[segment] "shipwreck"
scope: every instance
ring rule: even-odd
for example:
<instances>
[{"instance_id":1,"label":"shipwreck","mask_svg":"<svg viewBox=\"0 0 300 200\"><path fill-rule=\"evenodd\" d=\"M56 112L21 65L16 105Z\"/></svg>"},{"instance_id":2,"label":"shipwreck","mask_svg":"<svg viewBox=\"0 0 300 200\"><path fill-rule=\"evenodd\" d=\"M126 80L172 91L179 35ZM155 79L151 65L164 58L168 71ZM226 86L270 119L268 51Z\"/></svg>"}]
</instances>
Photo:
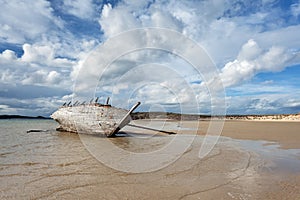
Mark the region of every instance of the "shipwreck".
<instances>
[{"instance_id":1,"label":"shipwreck","mask_svg":"<svg viewBox=\"0 0 300 200\"><path fill-rule=\"evenodd\" d=\"M78 133L93 134L102 134L108 137L113 137L121 129L125 126L128 125L131 120L131 113L141 104L138 102L129 110L124 109L115 107L109 104L109 97L105 104L98 103L98 98L94 99L96 100L92 99L89 103L81 103L77 101L75 103L69 102L70 103L65 103L56 111L50 117L59 123L58 131L62 131Z\"/></svg>"}]
</instances>

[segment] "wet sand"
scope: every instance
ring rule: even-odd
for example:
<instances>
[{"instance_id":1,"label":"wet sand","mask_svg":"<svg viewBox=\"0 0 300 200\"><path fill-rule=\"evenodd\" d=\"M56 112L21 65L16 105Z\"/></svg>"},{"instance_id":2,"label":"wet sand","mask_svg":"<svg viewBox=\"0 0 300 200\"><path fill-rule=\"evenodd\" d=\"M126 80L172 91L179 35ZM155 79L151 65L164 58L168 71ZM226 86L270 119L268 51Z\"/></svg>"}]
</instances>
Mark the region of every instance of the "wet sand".
<instances>
[{"instance_id":1,"label":"wet sand","mask_svg":"<svg viewBox=\"0 0 300 200\"><path fill-rule=\"evenodd\" d=\"M258 124L250 122L232 122L225 124L223 135L209 154L205 157L200 159L198 155L204 140L203 135L191 135L195 122L186 122L180 127L183 134L171 135L140 130L128 126L119 137L109 139L101 137L56 132L54 129L56 124L52 122L31 124L32 128L51 129L47 132L27 134L22 125L13 124L14 132L4 133L11 131L11 127L7 127L7 123L1 126L0 171L0 177L1 199L279 199L300 199L300 149L291 149L287 144L296 145L300 140L290 137L289 133L294 137L297 125L278 124L271 128L265 124ZM162 157L149 156L151 152L159 151L174 141L176 137L181 142L170 147L169 157L167 153L163 159L170 157L175 151L179 155L178 159L155 170L160 162ZM106 165L120 164L121 168L128 171L150 166L148 172L138 173L119 171ZM165 129L172 130L179 126L177 122L165 123ZM189 144L191 137L193 141L182 154L176 151L183 144ZM110 144L126 152L125 156L118 155L114 148L106 148ZM139 125L153 125L160 129L160 122L150 123L140 120ZM251 133L259 129L265 129L266 134L262 136L257 133ZM200 130L195 131L203 134L206 123L200 123ZM243 135L235 139L229 138L231 131L238 136ZM130 158L136 154L143 155L136 160ZM103 164L103 158L110 158L109 163ZM275 130L285 130L283 137ZM268 132L273 130L279 136L274 136ZM279 146L275 141L284 146Z\"/></svg>"}]
</instances>

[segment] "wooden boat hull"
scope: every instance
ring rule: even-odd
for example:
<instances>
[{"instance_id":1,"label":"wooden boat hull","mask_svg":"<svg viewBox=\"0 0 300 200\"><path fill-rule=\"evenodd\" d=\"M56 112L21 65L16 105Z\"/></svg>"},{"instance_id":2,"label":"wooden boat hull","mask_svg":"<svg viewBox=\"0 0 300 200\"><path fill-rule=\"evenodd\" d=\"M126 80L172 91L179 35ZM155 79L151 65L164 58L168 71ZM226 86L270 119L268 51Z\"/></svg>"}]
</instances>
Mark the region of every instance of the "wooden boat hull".
<instances>
[{"instance_id":1,"label":"wooden boat hull","mask_svg":"<svg viewBox=\"0 0 300 200\"><path fill-rule=\"evenodd\" d=\"M118 108L108 105L95 104L72 106L64 106L60 108L50 116L60 124L57 130L77 133L92 134L103 134L109 137L113 136L122 128L128 124L131 120L130 114L140 105L140 101L129 110Z\"/></svg>"}]
</instances>

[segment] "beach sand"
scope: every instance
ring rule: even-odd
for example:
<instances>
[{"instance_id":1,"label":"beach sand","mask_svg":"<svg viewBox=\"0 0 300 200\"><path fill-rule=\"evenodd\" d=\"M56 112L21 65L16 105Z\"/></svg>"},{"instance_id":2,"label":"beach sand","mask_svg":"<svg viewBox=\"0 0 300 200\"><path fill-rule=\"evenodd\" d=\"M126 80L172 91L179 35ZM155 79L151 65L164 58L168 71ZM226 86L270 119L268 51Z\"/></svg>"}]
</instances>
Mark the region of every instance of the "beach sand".
<instances>
[{"instance_id":1,"label":"beach sand","mask_svg":"<svg viewBox=\"0 0 300 200\"><path fill-rule=\"evenodd\" d=\"M279 199L300 199L300 161L299 136L296 130L300 130L298 123L280 122L260 122L226 121L222 134L213 149L203 158L199 158L199 152L204 142L204 134L210 122L201 121L199 125L194 121L186 121L179 127L177 121L157 121L151 122L143 120L133 122L136 124L158 128L162 126L167 130L179 131L178 135L169 135L152 131L127 127L121 132L119 137L107 139L107 138L50 131L46 133L32 133L20 132L15 136L11 134L2 138L2 145L6 145L6 151L2 146L0 160L0 177L1 199L173 199ZM164 153L151 156L153 152L157 152L167 147L171 147ZM183 144L187 144L185 151L178 151ZM20 145L16 144L14 138L18 138ZM120 149L125 154L118 154ZM50 125L45 125L41 130ZM112 144L115 148L109 148ZM176 159L170 159L175 155Z\"/></svg>"},{"instance_id":2,"label":"beach sand","mask_svg":"<svg viewBox=\"0 0 300 200\"><path fill-rule=\"evenodd\" d=\"M177 121L167 120L163 121L157 120L139 120L134 122L135 124L150 127L152 126L171 131L178 134L195 134L204 136L208 134L208 128L211 124L212 128L215 124L221 128L221 133L212 132L212 135L218 135L228 137L235 139L250 140L262 140L269 141L270 144L274 143L278 143L280 146L280 148L287 149L300 149L300 121L258 121L244 120L246 121L238 120L212 121L207 120L199 121ZM152 131L142 130L143 133L152 134L154 133ZM134 132L141 131L126 127L125 130L136 131Z\"/></svg>"},{"instance_id":3,"label":"beach sand","mask_svg":"<svg viewBox=\"0 0 300 200\"><path fill-rule=\"evenodd\" d=\"M300 122L290 121L243 121L227 120L224 124L221 134L221 136L225 136L230 137L235 139L256 140L262 140L269 141L270 143L274 142L279 144L280 148L287 149L293 149L295 148L300 149ZM209 125L209 121L201 121L199 124L199 129L198 134L205 135L207 131ZM187 122L188 126L196 126L191 122Z\"/></svg>"}]
</instances>

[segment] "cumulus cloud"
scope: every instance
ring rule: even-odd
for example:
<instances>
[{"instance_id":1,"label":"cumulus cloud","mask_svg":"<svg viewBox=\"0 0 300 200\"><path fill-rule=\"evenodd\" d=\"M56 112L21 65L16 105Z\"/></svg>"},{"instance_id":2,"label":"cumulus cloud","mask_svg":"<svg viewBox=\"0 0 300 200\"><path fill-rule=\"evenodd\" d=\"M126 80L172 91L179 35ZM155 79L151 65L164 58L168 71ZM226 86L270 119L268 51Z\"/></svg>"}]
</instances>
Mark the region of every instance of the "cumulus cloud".
<instances>
[{"instance_id":1,"label":"cumulus cloud","mask_svg":"<svg viewBox=\"0 0 300 200\"><path fill-rule=\"evenodd\" d=\"M0 41L3 41L13 43L22 43L28 40L33 40L40 37L48 31L52 31L56 27L63 27L63 24L61 20L53 15L53 10L50 5L50 2L45 0L37 0L29 3L25 1L19 0L13 0L9 1L1 1L0 12L0 26L1 24L0 33Z\"/></svg>"},{"instance_id":2,"label":"cumulus cloud","mask_svg":"<svg viewBox=\"0 0 300 200\"><path fill-rule=\"evenodd\" d=\"M37 45L23 44L23 50L24 54L19 58L17 57L15 52L11 50L6 50L0 54L0 70L1 68L0 77L1 83L12 84L39 85L47 86L52 87L64 87L70 88L71 80L69 75L73 66L75 62L71 60L64 58L55 58L55 50L50 46L41 45Z\"/></svg>"},{"instance_id":3,"label":"cumulus cloud","mask_svg":"<svg viewBox=\"0 0 300 200\"><path fill-rule=\"evenodd\" d=\"M0 55L0 59L4 61L12 61L17 59L17 57L14 51L8 50L3 51Z\"/></svg>"},{"instance_id":4,"label":"cumulus cloud","mask_svg":"<svg viewBox=\"0 0 300 200\"><path fill-rule=\"evenodd\" d=\"M300 41L299 31L300 27L297 22L299 15L299 2L291 5L290 12L284 12L278 8L278 1L274 0L252 1L230 1L214 0L196 1L192 0L182 1L173 0L157 1L122 0L112 4L93 1L66 0L60 3L43 0L37 0L30 4L20 0L1 1L0 12L0 42L16 44L22 47L21 52L8 48L0 52L0 79L2 83L14 85L24 85L63 88L72 88L73 81L81 84L79 89L86 90L101 78L102 82L99 89L106 95L111 92L115 95L129 95L125 93L145 83L155 81L155 85L149 85L137 90L135 95L146 102L151 103L166 102L170 105L175 105L176 101L183 102L190 102L194 92L202 110L210 106L210 95L207 87L218 89L221 84L215 84L215 76L208 80L195 72L192 68L180 58L157 51L130 53L115 60L107 69L105 74L99 75L100 62L106 62L107 57L103 56L103 61L86 60L91 50L101 43L105 45L105 40L131 29L145 27L154 27L169 28L177 31L194 40L207 51L220 70L220 77L226 87L230 88L249 81L258 74L262 72L275 72L282 71L287 67L300 63L300 55L299 51ZM135 46L146 42L149 46L171 38L150 39L146 34L142 36L137 34L134 38L124 38L124 42L120 42L110 49L112 55L119 48L127 48L126 45ZM87 27L98 21L98 26L93 28L99 31L83 39L80 35L80 30L73 31L71 22L67 21L68 17L72 19L72 23L87 22ZM192 48L177 41L177 48L182 52L192 53ZM170 75L160 66L168 66L182 76ZM176 98L166 88L171 88L179 94ZM135 66L145 66L135 72L135 76L132 70ZM69 92L59 95L66 99L70 99ZM96 67L84 68L86 62ZM189 83L190 90L185 88L183 82ZM202 60L201 56L193 55L195 60ZM157 66L157 70L148 66L152 63ZM156 75L158 79L153 79L151 75ZM82 80L77 80L80 73ZM258 105L252 108L261 109ZM248 102L255 102L248 98Z\"/></svg>"},{"instance_id":5,"label":"cumulus cloud","mask_svg":"<svg viewBox=\"0 0 300 200\"><path fill-rule=\"evenodd\" d=\"M226 87L231 87L245 82L250 80L257 74L263 72L276 72L284 70L287 67L299 63L298 41L300 41L299 36L294 32L298 32L299 26L282 26L282 23L276 23L279 19L280 10L276 9L269 11L271 7L275 5L277 1L247 2L242 3L238 1L203 1L199 2L191 1L171 1L150 2L145 10L145 4L132 5L132 1L127 1L120 3L114 7L108 4L103 7L102 14L99 22L107 38L132 28L150 26L167 28L171 28L180 32L199 42L210 54L220 70L220 77ZM207 82L199 79L200 85L193 84L194 89L198 92L197 99L202 101L209 96L205 89L208 85L214 85L214 80L206 80ZM127 70L125 65L120 65L115 72ZM129 19L129 24L123 21L124 18ZM149 87L147 93L151 93ZM186 76L193 76L192 73ZM296 11L296 5L293 6ZM247 9L251 6L251 10ZM137 38L137 42L141 39ZM216 86L217 91L219 86Z\"/></svg>"},{"instance_id":6,"label":"cumulus cloud","mask_svg":"<svg viewBox=\"0 0 300 200\"><path fill-rule=\"evenodd\" d=\"M40 70L30 74L26 74L21 82L22 84L27 85L48 85L48 86L57 84L57 86L60 86L60 84L64 77L60 76L62 75L56 71L50 71L50 72L42 70Z\"/></svg>"},{"instance_id":7,"label":"cumulus cloud","mask_svg":"<svg viewBox=\"0 0 300 200\"><path fill-rule=\"evenodd\" d=\"M124 31L140 27L141 25L139 21L133 14L130 9L130 8L124 6L120 7L117 7L113 9L112 8L111 4L105 4L102 11L101 17L99 20L102 29L107 37L111 37Z\"/></svg>"},{"instance_id":8,"label":"cumulus cloud","mask_svg":"<svg viewBox=\"0 0 300 200\"><path fill-rule=\"evenodd\" d=\"M270 23L269 17L275 16L279 16L279 14L267 12L263 9L268 6L273 5L276 1L268 1L251 3L251 2L244 3L233 1L203 1L199 2L191 1L170 1L150 3L145 10L144 4L132 6L131 1L124 3L120 3L114 7L109 4L105 5L102 11L102 16L99 22L103 30L108 37L112 36L132 28L152 26L158 27L169 28L179 31L190 37L198 42L206 49L220 68L229 60L239 53L239 48L252 37L259 42L262 48L267 49L274 45L283 46L289 45L296 48L295 41L300 41L297 34L293 34L298 30L288 30L292 27L285 28L277 27L266 31L265 25ZM235 9L246 9L247 6L253 9L250 14L245 16L238 12L225 15ZM128 23L123 21L125 18L128 19ZM289 34L289 38L284 36Z\"/></svg>"},{"instance_id":9,"label":"cumulus cloud","mask_svg":"<svg viewBox=\"0 0 300 200\"><path fill-rule=\"evenodd\" d=\"M22 61L27 62L42 62L47 61L53 58L53 51L51 47L49 46L41 46L26 44L24 44L23 47L24 53L22 56Z\"/></svg>"},{"instance_id":10,"label":"cumulus cloud","mask_svg":"<svg viewBox=\"0 0 300 200\"><path fill-rule=\"evenodd\" d=\"M168 1L162 1L158 2L148 1L139 2L133 1L129 1L119 2L114 8L109 4L104 5L99 23L108 38L112 36L133 28L148 27L157 27L168 28L182 32L190 37L197 38L203 34L204 34L210 22L221 16L224 11L226 3L223 1L203 1L199 2L189 1L177 1L172 0Z\"/></svg>"},{"instance_id":11,"label":"cumulus cloud","mask_svg":"<svg viewBox=\"0 0 300 200\"><path fill-rule=\"evenodd\" d=\"M226 64L222 70L220 75L223 82L226 87L229 87L250 79L258 73L263 72L273 72L280 71L287 67L287 63L292 59L293 59L295 55L288 53L284 48L280 47L276 47L274 46L267 50L262 50L259 46L254 40L250 39L246 44L244 44L239 54L235 60Z\"/></svg>"},{"instance_id":12,"label":"cumulus cloud","mask_svg":"<svg viewBox=\"0 0 300 200\"><path fill-rule=\"evenodd\" d=\"M20 61L25 63L45 65L53 67L58 67L71 68L74 64L75 63L71 60L66 59L68 58L57 58L55 54L56 47L52 44L42 45L36 44L32 45L25 43L23 47L24 54L21 56Z\"/></svg>"}]
</instances>

